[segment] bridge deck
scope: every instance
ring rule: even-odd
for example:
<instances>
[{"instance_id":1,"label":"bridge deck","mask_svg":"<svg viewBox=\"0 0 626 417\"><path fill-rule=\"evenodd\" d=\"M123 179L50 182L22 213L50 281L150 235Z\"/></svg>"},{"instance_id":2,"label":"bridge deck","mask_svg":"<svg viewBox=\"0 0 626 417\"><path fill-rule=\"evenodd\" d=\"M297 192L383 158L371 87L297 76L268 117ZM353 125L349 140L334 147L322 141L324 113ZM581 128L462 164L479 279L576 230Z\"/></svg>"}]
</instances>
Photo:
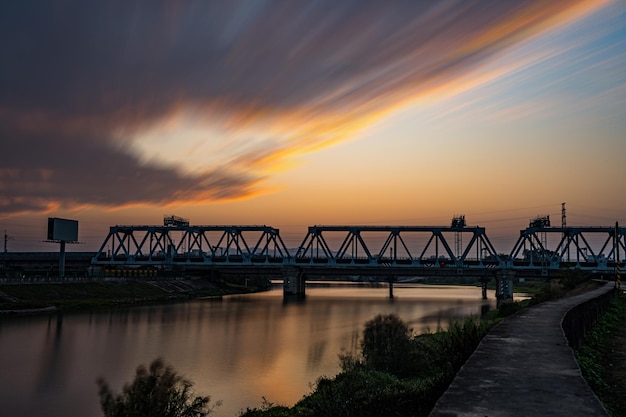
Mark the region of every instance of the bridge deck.
<instances>
[{"instance_id":1,"label":"bridge deck","mask_svg":"<svg viewBox=\"0 0 626 417\"><path fill-rule=\"evenodd\" d=\"M564 417L579 416L608 416L607 412L583 378L580 369L568 344L561 326L562 319L570 309L590 299L600 296L613 288L612 283L581 295L544 303L525 310L494 327L481 343L436 405L429 417L542 416Z\"/></svg>"}]
</instances>

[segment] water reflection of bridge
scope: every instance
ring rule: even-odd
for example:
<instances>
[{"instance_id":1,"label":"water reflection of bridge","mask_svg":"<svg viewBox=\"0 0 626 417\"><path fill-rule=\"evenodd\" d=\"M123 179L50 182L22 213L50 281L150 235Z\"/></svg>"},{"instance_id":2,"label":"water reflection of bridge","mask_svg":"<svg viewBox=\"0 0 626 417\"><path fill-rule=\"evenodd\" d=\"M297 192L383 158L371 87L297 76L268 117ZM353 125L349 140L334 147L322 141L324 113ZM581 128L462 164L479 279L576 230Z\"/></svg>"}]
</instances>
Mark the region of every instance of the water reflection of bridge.
<instances>
[{"instance_id":1,"label":"water reflection of bridge","mask_svg":"<svg viewBox=\"0 0 626 417\"><path fill-rule=\"evenodd\" d=\"M268 226L193 226L186 223L180 223L151 226L113 226L91 263L95 267L124 269L161 268L208 269L213 272L278 274L284 277L285 294L303 294L306 276L361 276L384 277L391 283L400 276L448 276L469 275L488 279L495 276L499 288L507 282L513 274L528 276L546 276L564 269L572 269L610 274L617 268L619 253L626 253L625 229L618 227L552 227L534 224L522 231L510 253L498 253L487 236L485 227L466 227L464 219L449 226L311 226L299 247L288 248L283 241L278 229Z\"/></svg>"}]
</instances>

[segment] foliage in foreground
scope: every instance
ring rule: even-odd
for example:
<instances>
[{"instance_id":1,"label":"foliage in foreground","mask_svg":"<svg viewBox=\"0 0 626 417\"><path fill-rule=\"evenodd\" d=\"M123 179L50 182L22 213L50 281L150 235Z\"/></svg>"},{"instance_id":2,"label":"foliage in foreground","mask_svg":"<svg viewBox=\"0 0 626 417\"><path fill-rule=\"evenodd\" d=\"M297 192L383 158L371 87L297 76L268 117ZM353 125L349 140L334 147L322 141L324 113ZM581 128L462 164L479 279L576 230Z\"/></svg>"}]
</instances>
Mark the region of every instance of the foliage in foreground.
<instances>
[{"instance_id":1,"label":"foliage in foreground","mask_svg":"<svg viewBox=\"0 0 626 417\"><path fill-rule=\"evenodd\" d=\"M367 368L399 376L404 376L409 372L406 363L412 361L413 353L411 349L411 331L407 325L395 314L378 315L365 324L363 339L361 343L362 364Z\"/></svg>"},{"instance_id":2,"label":"foliage in foreground","mask_svg":"<svg viewBox=\"0 0 626 417\"><path fill-rule=\"evenodd\" d=\"M484 322L471 318L451 323L447 331L414 336L406 324L396 315L378 315L366 323L359 354L340 356L342 372L333 378L321 377L316 383L313 391L290 409L285 407L264 407L260 409L247 409L242 417L335 416L427 416L437 400L449 385L456 373L474 350L493 322Z\"/></svg>"},{"instance_id":3,"label":"foliage in foreground","mask_svg":"<svg viewBox=\"0 0 626 417\"><path fill-rule=\"evenodd\" d=\"M203 417L209 415L220 402L211 405L209 396L194 396L192 389L192 383L175 372L171 366L166 366L160 358L153 361L147 370L143 364L137 368L134 381L130 384L126 384L120 394L114 394L106 381L102 377L97 380L99 388L100 404L105 417Z\"/></svg>"},{"instance_id":4,"label":"foliage in foreground","mask_svg":"<svg viewBox=\"0 0 626 417\"><path fill-rule=\"evenodd\" d=\"M611 361L611 356L615 350L622 351L624 346L619 344L619 340L623 341L626 336L624 329L624 323L626 323L626 297L616 297L609 308L590 332L586 334L583 343L576 353L576 357L584 377L590 386L603 403L612 416L626 416L626 388L622 381L616 380L611 371L614 365Z\"/></svg>"}]
</instances>

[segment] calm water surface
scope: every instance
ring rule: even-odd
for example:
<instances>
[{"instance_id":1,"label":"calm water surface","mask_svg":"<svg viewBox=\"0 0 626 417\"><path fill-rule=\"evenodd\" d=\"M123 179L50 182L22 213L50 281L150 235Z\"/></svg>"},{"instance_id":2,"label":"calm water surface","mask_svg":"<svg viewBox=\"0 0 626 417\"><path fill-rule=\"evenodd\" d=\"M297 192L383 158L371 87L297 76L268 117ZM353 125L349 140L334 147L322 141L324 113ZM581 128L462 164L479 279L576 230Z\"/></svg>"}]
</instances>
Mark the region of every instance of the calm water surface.
<instances>
[{"instance_id":1,"label":"calm water surface","mask_svg":"<svg viewBox=\"0 0 626 417\"><path fill-rule=\"evenodd\" d=\"M450 318L480 314L482 308L495 308L495 295L490 291L488 301L481 300L481 290L475 287L435 286L396 286L394 300L389 300L387 287L374 288L351 285L324 287L308 287L306 300L299 302L284 302L281 289L258 294L226 297L221 301L202 300L178 304L139 307L104 312L7 318L0 319L0 415L12 417L101 416L95 379L102 375L118 392L124 383L132 380L137 364L147 364L156 357L161 357L178 371L193 381L196 393L224 401L216 416L236 416L247 407L260 406L263 395L270 402L291 406L305 395L319 376L334 376L339 370L338 353L356 352L364 323L380 313L396 313L417 332L446 327Z\"/></svg>"}]
</instances>

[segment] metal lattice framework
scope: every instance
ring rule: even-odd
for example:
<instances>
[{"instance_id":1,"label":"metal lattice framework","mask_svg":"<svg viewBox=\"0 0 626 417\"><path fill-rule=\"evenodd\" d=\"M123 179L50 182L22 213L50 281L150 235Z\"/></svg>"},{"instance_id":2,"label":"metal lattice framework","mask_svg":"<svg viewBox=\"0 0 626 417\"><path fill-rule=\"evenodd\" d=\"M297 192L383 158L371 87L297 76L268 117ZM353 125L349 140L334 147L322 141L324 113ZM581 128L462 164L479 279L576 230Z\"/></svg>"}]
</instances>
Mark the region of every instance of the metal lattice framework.
<instances>
[{"instance_id":1,"label":"metal lattice framework","mask_svg":"<svg viewBox=\"0 0 626 417\"><path fill-rule=\"evenodd\" d=\"M459 268L483 268L487 266L499 266L500 260L483 227L373 226L312 226L298 249L295 258L295 264L324 265L360 265L371 266L382 265L398 267L432 267L451 266ZM466 246L454 253L444 234L449 234L455 237L459 234L472 234ZM340 245L334 250L325 236L331 233L343 234ZM377 242L369 241L363 236L377 234ZM458 246L460 240L456 240L456 246Z\"/></svg>"},{"instance_id":2,"label":"metal lattice framework","mask_svg":"<svg viewBox=\"0 0 626 417\"><path fill-rule=\"evenodd\" d=\"M267 226L194 226L179 224L158 226L113 226L92 262L95 265L125 266L138 265L189 265L293 266L306 268L337 267L369 268L390 267L399 271L405 268L424 269L435 268L531 270L545 273L565 268L608 272L617 266L616 257L618 244L622 253L626 253L626 228L606 227L565 227L531 226L522 231L510 255L499 255L489 240L483 227L451 226L312 226L298 248L290 251L281 239L278 229Z\"/></svg>"},{"instance_id":3,"label":"metal lattice framework","mask_svg":"<svg viewBox=\"0 0 626 417\"><path fill-rule=\"evenodd\" d=\"M530 227L522 231L510 255L512 269L536 269L551 270L565 268L574 268L586 270L607 270L616 266L616 248L619 244L622 253L626 249L625 234L626 228L604 227ZM559 242L552 250L546 242L551 239ZM595 244L591 244L592 239Z\"/></svg>"},{"instance_id":4,"label":"metal lattice framework","mask_svg":"<svg viewBox=\"0 0 626 417\"><path fill-rule=\"evenodd\" d=\"M169 226L113 226L92 263L114 265L153 265L159 263L182 263L227 264L282 263L285 258L289 258L289 253L279 234L279 230L268 226L191 226L187 225Z\"/></svg>"}]
</instances>

